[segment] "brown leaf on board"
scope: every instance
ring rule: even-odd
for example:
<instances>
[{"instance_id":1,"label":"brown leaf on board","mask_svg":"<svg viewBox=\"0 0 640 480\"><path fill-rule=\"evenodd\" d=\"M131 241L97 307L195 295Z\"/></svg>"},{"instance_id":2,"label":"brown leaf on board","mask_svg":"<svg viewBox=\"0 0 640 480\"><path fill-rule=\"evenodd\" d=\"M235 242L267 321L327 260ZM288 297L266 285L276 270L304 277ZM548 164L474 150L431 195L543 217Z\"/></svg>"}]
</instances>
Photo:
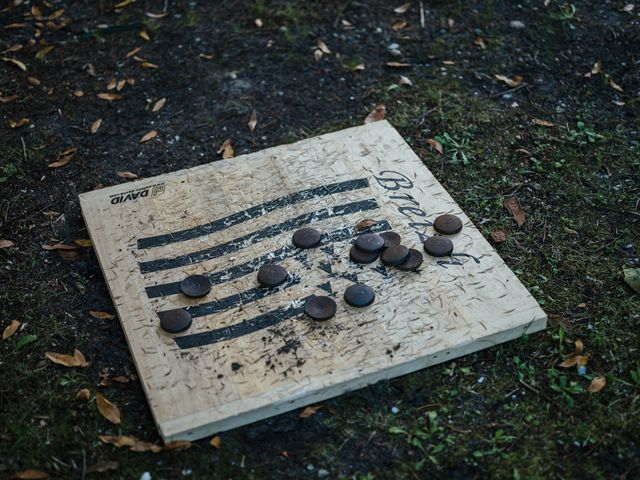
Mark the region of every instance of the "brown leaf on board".
<instances>
[{"instance_id":1,"label":"brown leaf on board","mask_svg":"<svg viewBox=\"0 0 640 480\"><path fill-rule=\"evenodd\" d=\"M10 128L15 129L22 127L28 124L30 119L26 118L21 118L20 120L16 121L9 119L8 121Z\"/></svg>"},{"instance_id":2,"label":"brown leaf on board","mask_svg":"<svg viewBox=\"0 0 640 480\"><path fill-rule=\"evenodd\" d=\"M175 440L164 444L163 448L162 446L163 451L168 451L172 450L176 451L180 451L188 449L194 446L192 442L184 440Z\"/></svg>"},{"instance_id":3,"label":"brown leaf on board","mask_svg":"<svg viewBox=\"0 0 640 480\"><path fill-rule=\"evenodd\" d=\"M61 152L58 156L54 162L48 165L49 168L58 168L68 164L75 155L78 149L78 148L74 147L70 147Z\"/></svg>"},{"instance_id":4,"label":"brown leaf on board","mask_svg":"<svg viewBox=\"0 0 640 480\"><path fill-rule=\"evenodd\" d=\"M145 143L151 140L156 137L157 137L158 133L156 130L151 130L142 137L139 141L139 143Z\"/></svg>"},{"instance_id":5,"label":"brown leaf on board","mask_svg":"<svg viewBox=\"0 0 640 480\"><path fill-rule=\"evenodd\" d=\"M98 93L97 95L100 99L108 101L114 101L121 100L123 97L121 95L113 93Z\"/></svg>"},{"instance_id":6,"label":"brown leaf on board","mask_svg":"<svg viewBox=\"0 0 640 480\"><path fill-rule=\"evenodd\" d=\"M131 179L137 179L138 177L138 175L134 173L127 171L118 171L120 172L116 172L116 175L122 178Z\"/></svg>"},{"instance_id":7,"label":"brown leaf on board","mask_svg":"<svg viewBox=\"0 0 640 480\"><path fill-rule=\"evenodd\" d=\"M97 319L103 319L110 320L116 318L116 316L107 312L99 311L89 311L89 315L94 318Z\"/></svg>"},{"instance_id":8,"label":"brown leaf on board","mask_svg":"<svg viewBox=\"0 0 640 480\"><path fill-rule=\"evenodd\" d=\"M76 348L73 355L62 354L53 352L45 352L45 356L54 363L68 367L81 367L83 368L89 366L83 354Z\"/></svg>"},{"instance_id":9,"label":"brown leaf on board","mask_svg":"<svg viewBox=\"0 0 640 480\"><path fill-rule=\"evenodd\" d=\"M439 154L443 154L443 148L442 144L438 141L432 138L430 138L425 141L434 148Z\"/></svg>"},{"instance_id":10,"label":"brown leaf on board","mask_svg":"<svg viewBox=\"0 0 640 480\"><path fill-rule=\"evenodd\" d=\"M210 440L209 444L213 447L217 449L218 449L221 447L221 443L222 443L221 439L219 436L215 436Z\"/></svg>"},{"instance_id":11,"label":"brown leaf on board","mask_svg":"<svg viewBox=\"0 0 640 480\"><path fill-rule=\"evenodd\" d=\"M379 223L375 220L367 218L362 220L357 223L355 227L357 231L361 231L366 230Z\"/></svg>"},{"instance_id":12,"label":"brown leaf on board","mask_svg":"<svg viewBox=\"0 0 640 480\"><path fill-rule=\"evenodd\" d=\"M42 245L43 249L48 251L57 250L76 250L77 248L76 246L63 244L64 243L60 242L52 245Z\"/></svg>"},{"instance_id":13,"label":"brown leaf on board","mask_svg":"<svg viewBox=\"0 0 640 480\"><path fill-rule=\"evenodd\" d=\"M598 376L598 377L593 378L590 384L587 388L587 392L592 393L598 392L599 391L603 389L606 384L606 378L602 376Z\"/></svg>"},{"instance_id":14,"label":"brown leaf on board","mask_svg":"<svg viewBox=\"0 0 640 480\"><path fill-rule=\"evenodd\" d=\"M22 323L17 320L12 320L12 321L4 330L2 336L2 340L5 340L12 336L18 329L21 324Z\"/></svg>"},{"instance_id":15,"label":"brown leaf on board","mask_svg":"<svg viewBox=\"0 0 640 480\"><path fill-rule=\"evenodd\" d=\"M155 102L152 108L152 112L157 112L161 109L162 109L166 102L166 98L163 97Z\"/></svg>"},{"instance_id":16,"label":"brown leaf on board","mask_svg":"<svg viewBox=\"0 0 640 480\"><path fill-rule=\"evenodd\" d=\"M504 205L507 210L511 213L518 226L522 226L525 222L525 214L521 207L517 198L515 197L509 197L504 200Z\"/></svg>"},{"instance_id":17,"label":"brown leaf on board","mask_svg":"<svg viewBox=\"0 0 640 480\"><path fill-rule=\"evenodd\" d=\"M75 397L76 400L82 401L86 401L90 399L90 391L86 388L81 388L77 393Z\"/></svg>"},{"instance_id":18,"label":"brown leaf on board","mask_svg":"<svg viewBox=\"0 0 640 480\"><path fill-rule=\"evenodd\" d=\"M556 125L555 124L549 121L535 118L533 120L532 118L532 123L536 125L547 127L553 127Z\"/></svg>"},{"instance_id":19,"label":"brown leaf on board","mask_svg":"<svg viewBox=\"0 0 640 480\"><path fill-rule=\"evenodd\" d=\"M102 416L112 423L117 424L121 424L121 415L118 407L106 399L101 393L97 392L96 395L96 403L98 410Z\"/></svg>"},{"instance_id":20,"label":"brown leaf on board","mask_svg":"<svg viewBox=\"0 0 640 480\"><path fill-rule=\"evenodd\" d=\"M248 123L248 127L251 133L255 130L257 123L257 113L255 109L254 109L251 114Z\"/></svg>"},{"instance_id":21,"label":"brown leaf on board","mask_svg":"<svg viewBox=\"0 0 640 480\"><path fill-rule=\"evenodd\" d=\"M0 239L0 249L10 248L10 247L14 246L14 242L4 239Z\"/></svg>"},{"instance_id":22,"label":"brown leaf on board","mask_svg":"<svg viewBox=\"0 0 640 480\"><path fill-rule=\"evenodd\" d=\"M330 55L331 53L330 49L327 46L323 40L319 39L317 41L317 48L321 50L323 54Z\"/></svg>"},{"instance_id":23,"label":"brown leaf on board","mask_svg":"<svg viewBox=\"0 0 640 480\"><path fill-rule=\"evenodd\" d=\"M507 86L512 87L516 87L522 84L523 82L523 77L518 75L515 76L511 78L508 77L500 74L495 74L494 77L498 80L504 82Z\"/></svg>"},{"instance_id":24,"label":"brown leaf on board","mask_svg":"<svg viewBox=\"0 0 640 480\"><path fill-rule=\"evenodd\" d=\"M220 147L217 152L218 154L222 153L222 158L227 159L232 158L234 155L234 151L231 144L231 140L230 138L226 140L225 140Z\"/></svg>"},{"instance_id":25,"label":"brown leaf on board","mask_svg":"<svg viewBox=\"0 0 640 480\"><path fill-rule=\"evenodd\" d=\"M90 127L90 133L95 134L101 126L102 122L102 119L100 118L93 122Z\"/></svg>"},{"instance_id":26,"label":"brown leaf on board","mask_svg":"<svg viewBox=\"0 0 640 480\"><path fill-rule=\"evenodd\" d=\"M400 14L406 13L410 8L411 6L411 2L407 2L395 8L394 11L395 13Z\"/></svg>"},{"instance_id":27,"label":"brown leaf on board","mask_svg":"<svg viewBox=\"0 0 640 480\"><path fill-rule=\"evenodd\" d=\"M505 242L507 238L507 234L503 231L501 230L491 231L491 239L494 243L499 244Z\"/></svg>"},{"instance_id":28,"label":"brown leaf on board","mask_svg":"<svg viewBox=\"0 0 640 480\"><path fill-rule=\"evenodd\" d=\"M408 25L406 21L401 20L401 21L394 22L391 26L392 30L397 31L399 31L403 29Z\"/></svg>"},{"instance_id":29,"label":"brown leaf on board","mask_svg":"<svg viewBox=\"0 0 640 480\"><path fill-rule=\"evenodd\" d=\"M20 480L38 480L45 479L49 478L49 474L45 472L35 469L28 469L16 473L10 478Z\"/></svg>"},{"instance_id":30,"label":"brown leaf on board","mask_svg":"<svg viewBox=\"0 0 640 480\"><path fill-rule=\"evenodd\" d=\"M117 470L119 467L119 463L116 461L110 461L99 461L92 465L86 468L86 473L102 473L111 470Z\"/></svg>"},{"instance_id":31,"label":"brown leaf on board","mask_svg":"<svg viewBox=\"0 0 640 480\"><path fill-rule=\"evenodd\" d=\"M24 71L27 71L27 68L25 64L19 60L9 57L0 57L0 59L6 62L11 63L15 65L19 68Z\"/></svg>"},{"instance_id":32,"label":"brown leaf on board","mask_svg":"<svg viewBox=\"0 0 640 480\"><path fill-rule=\"evenodd\" d=\"M318 405L314 406L309 406L302 410L299 414L299 418L307 418L312 416L316 414L322 407L321 405Z\"/></svg>"},{"instance_id":33,"label":"brown leaf on board","mask_svg":"<svg viewBox=\"0 0 640 480\"><path fill-rule=\"evenodd\" d=\"M394 68L404 68L409 67L412 65L409 63L400 62L394 61L390 61L385 63L386 66Z\"/></svg>"},{"instance_id":34,"label":"brown leaf on board","mask_svg":"<svg viewBox=\"0 0 640 480\"><path fill-rule=\"evenodd\" d=\"M374 122L384 120L386 111L386 105L380 104L375 107L373 111L371 111L364 121L365 124Z\"/></svg>"}]
</instances>

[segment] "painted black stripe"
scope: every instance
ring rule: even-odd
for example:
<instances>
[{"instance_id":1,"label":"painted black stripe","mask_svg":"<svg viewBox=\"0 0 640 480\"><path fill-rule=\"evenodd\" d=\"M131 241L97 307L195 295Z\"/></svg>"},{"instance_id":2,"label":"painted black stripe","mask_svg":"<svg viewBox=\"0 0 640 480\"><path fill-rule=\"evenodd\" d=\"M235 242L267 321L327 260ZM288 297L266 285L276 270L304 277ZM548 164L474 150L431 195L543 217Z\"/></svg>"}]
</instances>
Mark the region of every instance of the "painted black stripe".
<instances>
[{"instance_id":1,"label":"painted black stripe","mask_svg":"<svg viewBox=\"0 0 640 480\"><path fill-rule=\"evenodd\" d=\"M202 262L230 253L237 251L249 245L299 227L308 223L346 215L357 212L371 210L379 208L374 198L323 209L302 215L243 236L222 244L199 251L172 258L154 260L139 263L141 273L147 273L165 270Z\"/></svg>"},{"instance_id":2,"label":"painted black stripe","mask_svg":"<svg viewBox=\"0 0 640 480\"><path fill-rule=\"evenodd\" d=\"M368 179L356 179L317 187L297 192L275 199L203 225L171 233L142 238L138 240L138 249L145 249L183 241L207 235L253 219L278 209L314 198L324 197L332 194L365 188L369 186Z\"/></svg>"},{"instance_id":3,"label":"painted black stripe","mask_svg":"<svg viewBox=\"0 0 640 480\"><path fill-rule=\"evenodd\" d=\"M274 310L234 325L218 329L174 338L179 348L184 349L199 347L211 344L240 337L272 326L303 313L304 309L306 298L302 300L301 307L283 308Z\"/></svg>"},{"instance_id":4,"label":"painted black stripe","mask_svg":"<svg viewBox=\"0 0 640 480\"><path fill-rule=\"evenodd\" d=\"M279 249L261 256L248 262L234 266L228 269L222 271L211 273L204 273L209 279L212 285L222 284L255 272L264 264L276 261L280 261L292 257L301 252L300 249L292 245L288 245ZM390 226L387 221L381 221L365 232L356 232L354 227L348 227L332 231L323 235L321 241L321 246L345 240L361 233L366 233L370 231L379 232L390 230ZM169 283L146 287L146 292L149 298L156 298L180 293L180 282L171 282Z\"/></svg>"},{"instance_id":5,"label":"painted black stripe","mask_svg":"<svg viewBox=\"0 0 640 480\"><path fill-rule=\"evenodd\" d=\"M184 308L195 318L225 311L248 304L291 287L300 283L300 278L292 276L289 281L280 287L272 289L254 288L226 297L216 301L201 304ZM159 317L166 312L161 311L157 313Z\"/></svg>"}]
</instances>

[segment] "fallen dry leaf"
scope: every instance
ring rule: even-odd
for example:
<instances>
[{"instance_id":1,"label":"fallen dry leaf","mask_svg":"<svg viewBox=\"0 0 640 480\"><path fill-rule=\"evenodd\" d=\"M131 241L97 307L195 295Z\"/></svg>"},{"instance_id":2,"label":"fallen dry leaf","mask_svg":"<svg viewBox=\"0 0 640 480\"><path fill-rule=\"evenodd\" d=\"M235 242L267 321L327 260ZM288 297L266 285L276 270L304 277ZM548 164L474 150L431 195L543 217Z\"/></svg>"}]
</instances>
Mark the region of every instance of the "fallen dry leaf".
<instances>
[{"instance_id":1,"label":"fallen dry leaf","mask_svg":"<svg viewBox=\"0 0 640 480\"><path fill-rule=\"evenodd\" d=\"M400 20L402 21L398 21L392 24L391 27L394 31L399 31L403 29L408 25L406 21Z\"/></svg>"},{"instance_id":2,"label":"fallen dry leaf","mask_svg":"<svg viewBox=\"0 0 640 480\"><path fill-rule=\"evenodd\" d=\"M120 172L116 172L116 175L122 178L131 179L137 179L138 177L138 175L134 173L127 171L118 171Z\"/></svg>"},{"instance_id":3,"label":"fallen dry leaf","mask_svg":"<svg viewBox=\"0 0 640 480\"><path fill-rule=\"evenodd\" d=\"M54 46L49 45L42 48L38 50L35 56L36 59L41 60L54 49Z\"/></svg>"},{"instance_id":4,"label":"fallen dry leaf","mask_svg":"<svg viewBox=\"0 0 640 480\"><path fill-rule=\"evenodd\" d=\"M319 49L315 49L317 50L314 50L314 58L316 62L320 61L323 56L323 52Z\"/></svg>"},{"instance_id":5,"label":"fallen dry leaf","mask_svg":"<svg viewBox=\"0 0 640 480\"><path fill-rule=\"evenodd\" d=\"M39 470L33 469L28 469L23 471L17 472L11 477L12 479L23 480L38 480L45 479L49 478L49 474L45 472Z\"/></svg>"},{"instance_id":6,"label":"fallen dry leaf","mask_svg":"<svg viewBox=\"0 0 640 480\"><path fill-rule=\"evenodd\" d=\"M102 416L112 423L117 424L121 424L121 415L118 407L106 399L101 393L97 392L96 395L96 402L98 410Z\"/></svg>"},{"instance_id":7,"label":"fallen dry leaf","mask_svg":"<svg viewBox=\"0 0 640 480\"><path fill-rule=\"evenodd\" d=\"M5 340L12 336L18 329L21 324L22 323L17 320L12 320L12 321L4 330L2 336L2 340Z\"/></svg>"},{"instance_id":8,"label":"fallen dry leaf","mask_svg":"<svg viewBox=\"0 0 640 480\"><path fill-rule=\"evenodd\" d=\"M91 126L90 127L90 133L95 134L98 130L100 127L102 123L102 119L100 118L93 122Z\"/></svg>"},{"instance_id":9,"label":"fallen dry leaf","mask_svg":"<svg viewBox=\"0 0 640 480\"><path fill-rule=\"evenodd\" d=\"M355 227L357 231L361 231L366 230L377 224L377 221L372 219L367 218L362 220L357 223Z\"/></svg>"},{"instance_id":10,"label":"fallen dry leaf","mask_svg":"<svg viewBox=\"0 0 640 480\"><path fill-rule=\"evenodd\" d=\"M158 112L164 106L166 102L166 98L163 97L155 102L152 108L152 112Z\"/></svg>"},{"instance_id":11,"label":"fallen dry leaf","mask_svg":"<svg viewBox=\"0 0 640 480\"><path fill-rule=\"evenodd\" d=\"M386 66L394 68L404 68L412 66L410 65L412 64L401 62L394 61L390 61L385 63Z\"/></svg>"},{"instance_id":12,"label":"fallen dry leaf","mask_svg":"<svg viewBox=\"0 0 640 480\"><path fill-rule=\"evenodd\" d=\"M10 128L15 129L19 128L28 124L30 119L26 118L21 118L20 120L16 121L9 119L8 121Z\"/></svg>"},{"instance_id":13,"label":"fallen dry leaf","mask_svg":"<svg viewBox=\"0 0 640 480\"><path fill-rule=\"evenodd\" d=\"M425 141L434 148L439 154L443 154L443 148L442 144L438 141L432 138L430 138Z\"/></svg>"},{"instance_id":14,"label":"fallen dry leaf","mask_svg":"<svg viewBox=\"0 0 640 480\"><path fill-rule=\"evenodd\" d=\"M593 75L599 74L602 70L602 63L601 61L597 61L593 66L590 72Z\"/></svg>"},{"instance_id":15,"label":"fallen dry leaf","mask_svg":"<svg viewBox=\"0 0 640 480\"><path fill-rule=\"evenodd\" d=\"M518 226L522 226L525 221L525 215L523 210L522 210L518 200L516 197L509 197L504 200L504 205L509 211L512 215Z\"/></svg>"},{"instance_id":16,"label":"fallen dry leaf","mask_svg":"<svg viewBox=\"0 0 640 480\"><path fill-rule=\"evenodd\" d=\"M130 58L135 55L139 52L141 51L142 47L137 47L133 49L126 54L126 58Z\"/></svg>"},{"instance_id":17,"label":"fallen dry leaf","mask_svg":"<svg viewBox=\"0 0 640 480\"><path fill-rule=\"evenodd\" d=\"M85 401L86 401L90 399L90 391L86 388L81 388L77 393L75 397L76 400Z\"/></svg>"},{"instance_id":18,"label":"fallen dry leaf","mask_svg":"<svg viewBox=\"0 0 640 480\"><path fill-rule=\"evenodd\" d=\"M54 363L68 367L79 367L83 368L89 366L83 354L76 348L73 355L62 354L53 352L45 352L45 356Z\"/></svg>"},{"instance_id":19,"label":"fallen dry leaf","mask_svg":"<svg viewBox=\"0 0 640 480\"><path fill-rule=\"evenodd\" d=\"M404 76L401 75L400 77L399 84L402 85L412 86L413 85L411 81L408 77Z\"/></svg>"},{"instance_id":20,"label":"fallen dry leaf","mask_svg":"<svg viewBox=\"0 0 640 480\"><path fill-rule=\"evenodd\" d=\"M41 81L38 79L34 77L27 77L27 82L32 85L34 86L38 86L41 85Z\"/></svg>"},{"instance_id":21,"label":"fallen dry leaf","mask_svg":"<svg viewBox=\"0 0 640 480\"><path fill-rule=\"evenodd\" d=\"M189 441L183 440L175 440L164 444L163 448L162 446L163 451L169 451L173 450L176 451L180 451L188 449L192 447L193 443Z\"/></svg>"},{"instance_id":22,"label":"fallen dry leaf","mask_svg":"<svg viewBox=\"0 0 640 480\"><path fill-rule=\"evenodd\" d=\"M547 127L553 127L556 125L555 124L549 121L535 118L533 120L532 118L532 123L536 125Z\"/></svg>"},{"instance_id":23,"label":"fallen dry leaf","mask_svg":"<svg viewBox=\"0 0 640 480\"><path fill-rule=\"evenodd\" d=\"M364 123L369 123L383 120L385 117L386 107L382 104L378 104L373 111L369 113L369 115L365 118Z\"/></svg>"},{"instance_id":24,"label":"fallen dry leaf","mask_svg":"<svg viewBox=\"0 0 640 480\"><path fill-rule=\"evenodd\" d=\"M248 122L248 126L251 133L255 130L257 123L257 113L255 109L254 109L251 114Z\"/></svg>"},{"instance_id":25,"label":"fallen dry leaf","mask_svg":"<svg viewBox=\"0 0 640 480\"><path fill-rule=\"evenodd\" d=\"M148 33L149 32L142 30L144 31L139 32L139 36L146 41L150 41L150 37Z\"/></svg>"},{"instance_id":26,"label":"fallen dry leaf","mask_svg":"<svg viewBox=\"0 0 640 480\"><path fill-rule=\"evenodd\" d=\"M409 2L406 3L401 5L395 8L394 11L395 13L400 14L406 13L410 8L411 7L411 3Z\"/></svg>"},{"instance_id":27,"label":"fallen dry leaf","mask_svg":"<svg viewBox=\"0 0 640 480\"><path fill-rule=\"evenodd\" d=\"M299 414L299 418L307 418L312 416L316 414L322 407L321 405L318 405L314 406L309 406L302 410Z\"/></svg>"},{"instance_id":28,"label":"fallen dry leaf","mask_svg":"<svg viewBox=\"0 0 640 480\"><path fill-rule=\"evenodd\" d=\"M590 384L587 388L587 392L592 393L598 392L599 391L603 389L606 384L606 378L601 376L600 376L593 378Z\"/></svg>"},{"instance_id":29,"label":"fallen dry leaf","mask_svg":"<svg viewBox=\"0 0 640 480\"><path fill-rule=\"evenodd\" d=\"M322 52L324 54L330 55L331 53L330 49L327 46L323 40L319 39L317 41L317 46Z\"/></svg>"},{"instance_id":30,"label":"fallen dry leaf","mask_svg":"<svg viewBox=\"0 0 640 480\"><path fill-rule=\"evenodd\" d=\"M121 100L123 97L121 95L113 93L99 93L97 94L98 98L108 101L114 101Z\"/></svg>"},{"instance_id":31,"label":"fallen dry leaf","mask_svg":"<svg viewBox=\"0 0 640 480\"><path fill-rule=\"evenodd\" d=\"M630 13L634 10L635 6L634 4L626 4L622 9L623 12Z\"/></svg>"},{"instance_id":32,"label":"fallen dry leaf","mask_svg":"<svg viewBox=\"0 0 640 480\"><path fill-rule=\"evenodd\" d=\"M121 436L99 435L99 439L104 443L110 444L115 446L118 448L129 447L129 450L139 452L145 452L150 451L154 453L158 453L163 450L160 445L140 440L132 436Z\"/></svg>"},{"instance_id":33,"label":"fallen dry leaf","mask_svg":"<svg viewBox=\"0 0 640 480\"><path fill-rule=\"evenodd\" d=\"M608 82L611 87L615 90L619 92L623 92L623 90L621 86L615 83L613 79L610 78Z\"/></svg>"},{"instance_id":34,"label":"fallen dry leaf","mask_svg":"<svg viewBox=\"0 0 640 480\"><path fill-rule=\"evenodd\" d=\"M517 75L512 78L507 77L503 75L497 74L493 76L498 80L503 82L508 85L506 86L512 87L516 87L522 84L524 80L522 76L518 75Z\"/></svg>"},{"instance_id":35,"label":"fallen dry leaf","mask_svg":"<svg viewBox=\"0 0 640 480\"><path fill-rule=\"evenodd\" d=\"M92 247L93 245L92 241L89 239L77 239L73 242L82 247Z\"/></svg>"},{"instance_id":36,"label":"fallen dry leaf","mask_svg":"<svg viewBox=\"0 0 640 480\"><path fill-rule=\"evenodd\" d=\"M140 65L144 68L156 69L159 68L158 65L148 61L145 61L140 63Z\"/></svg>"},{"instance_id":37,"label":"fallen dry leaf","mask_svg":"<svg viewBox=\"0 0 640 480\"><path fill-rule=\"evenodd\" d=\"M89 311L89 315L94 318L97 319L105 319L110 320L116 318L115 315L111 314L107 312L99 311Z\"/></svg>"},{"instance_id":38,"label":"fallen dry leaf","mask_svg":"<svg viewBox=\"0 0 640 480\"><path fill-rule=\"evenodd\" d=\"M5 49L7 50L2 51L2 53L9 53L21 50L23 47L23 45L19 44L15 44Z\"/></svg>"},{"instance_id":39,"label":"fallen dry leaf","mask_svg":"<svg viewBox=\"0 0 640 480\"><path fill-rule=\"evenodd\" d=\"M0 239L0 249L10 248L10 247L14 246L14 242L11 241L6 239Z\"/></svg>"},{"instance_id":40,"label":"fallen dry leaf","mask_svg":"<svg viewBox=\"0 0 640 480\"><path fill-rule=\"evenodd\" d=\"M84 96L84 92L82 90L78 89L73 92L73 95L78 98Z\"/></svg>"},{"instance_id":41,"label":"fallen dry leaf","mask_svg":"<svg viewBox=\"0 0 640 480\"><path fill-rule=\"evenodd\" d=\"M66 149L58 155L57 160L47 166L50 168L58 168L68 164L75 155L78 149L75 147L71 147Z\"/></svg>"},{"instance_id":42,"label":"fallen dry leaf","mask_svg":"<svg viewBox=\"0 0 640 480\"><path fill-rule=\"evenodd\" d=\"M476 36L474 40L474 44L480 48L480 49L484 50L486 49L486 45L483 39L479 36Z\"/></svg>"},{"instance_id":43,"label":"fallen dry leaf","mask_svg":"<svg viewBox=\"0 0 640 480\"><path fill-rule=\"evenodd\" d=\"M25 64L19 60L9 57L0 57L0 59L6 62L11 63L19 67L22 71L27 71L27 68Z\"/></svg>"},{"instance_id":44,"label":"fallen dry leaf","mask_svg":"<svg viewBox=\"0 0 640 480\"><path fill-rule=\"evenodd\" d=\"M117 91L121 91L123 89L127 82L125 79L122 79L117 82L116 89Z\"/></svg>"},{"instance_id":45,"label":"fallen dry leaf","mask_svg":"<svg viewBox=\"0 0 640 480\"><path fill-rule=\"evenodd\" d=\"M106 87L107 90L111 90L115 89L117 84L117 80L114 78L112 78Z\"/></svg>"},{"instance_id":46,"label":"fallen dry leaf","mask_svg":"<svg viewBox=\"0 0 640 480\"><path fill-rule=\"evenodd\" d=\"M258 28L262 28L263 24L263 22L260 18L256 18L254 21L254 23Z\"/></svg>"},{"instance_id":47,"label":"fallen dry leaf","mask_svg":"<svg viewBox=\"0 0 640 480\"><path fill-rule=\"evenodd\" d=\"M491 238L494 243L499 244L505 242L507 238L507 234L503 231L501 230L491 231Z\"/></svg>"},{"instance_id":48,"label":"fallen dry leaf","mask_svg":"<svg viewBox=\"0 0 640 480\"><path fill-rule=\"evenodd\" d=\"M210 440L209 444L213 447L217 449L219 449L221 446L221 439L219 436L215 436Z\"/></svg>"},{"instance_id":49,"label":"fallen dry leaf","mask_svg":"<svg viewBox=\"0 0 640 480\"><path fill-rule=\"evenodd\" d=\"M17 95L14 95L5 97L0 96L0 103L8 103L13 101L19 98Z\"/></svg>"},{"instance_id":50,"label":"fallen dry leaf","mask_svg":"<svg viewBox=\"0 0 640 480\"><path fill-rule=\"evenodd\" d=\"M218 154L222 153L222 158L227 159L232 158L234 155L234 151L231 144L231 140L230 138L226 140L222 143L222 144L217 152Z\"/></svg>"},{"instance_id":51,"label":"fallen dry leaf","mask_svg":"<svg viewBox=\"0 0 640 480\"><path fill-rule=\"evenodd\" d=\"M151 130L142 137L139 141L139 143L145 143L151 140L156 137L157 137L158 133L156 130Z\"/></svg>"},{"instance_id":52,"label":"fallen dry leaf","mask_svg":"<svg viewBox=\"0 0 640 480\"><path fill-rule=\"evenodd\" d=\"M117 470L119 467L119 463L116 461L100 461L86 468L86 473L102 473L106 471L113 470Z\"/></svg>"},{"instance_id":53,"label":"fallen dry leaf","mask_svg":"<svg viewBox=\"0 0 640 480\"><path fill-rule=\"evenodd\" d=\"M43 249L48 251L57 250L75 250L78 248L72 245L67 245L60 242L59 243L51 245L42 245Z\"/></svg>"}]
</instances>

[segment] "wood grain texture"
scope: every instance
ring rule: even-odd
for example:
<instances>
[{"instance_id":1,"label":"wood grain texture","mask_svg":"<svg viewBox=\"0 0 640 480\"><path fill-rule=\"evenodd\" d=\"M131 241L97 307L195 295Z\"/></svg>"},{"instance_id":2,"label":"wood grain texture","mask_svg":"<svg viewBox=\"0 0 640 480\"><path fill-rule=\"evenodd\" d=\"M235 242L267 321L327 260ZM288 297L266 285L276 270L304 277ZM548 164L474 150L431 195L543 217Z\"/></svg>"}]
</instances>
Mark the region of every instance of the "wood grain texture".
<instances>
[{"instance_id":1,"label":"wood grain texture","mask_svg":"<svg viewBox=\"0 0 640 480\"><path fill-rule=\"evenodd\" d=\"M82 194L79 202L159 431L165 440L195 439L248 423L504 342L546 328L546 314L396 131L383 121L164 175ZM419 272L405 272L375 264L360 266L350 262L348 254L357 222L365 218L378 219L377 230L391 229L402 235L404 245L421 250L422 239L434 234L431 222L443 212L459 216L465 227L453 237L454 256L438 259L427 256ZM318 324L300 313L306 296L333 294L339 309L334 319ZM157 312L174 308L188 308L194 317L191 329L173 336L160 330ZM289 282L274 291L260 290L255 279L259 265L277 261L290 272ZM376 302L363 310L349 307L341 297L345 289L356 280L375 289ZM179 293L178 282L193 272L208 275L214 286L205 298L190 299ZM310 225L324 233L321 247L301 252L290 244L294 230Z\"/></svg>"}]
</instances>

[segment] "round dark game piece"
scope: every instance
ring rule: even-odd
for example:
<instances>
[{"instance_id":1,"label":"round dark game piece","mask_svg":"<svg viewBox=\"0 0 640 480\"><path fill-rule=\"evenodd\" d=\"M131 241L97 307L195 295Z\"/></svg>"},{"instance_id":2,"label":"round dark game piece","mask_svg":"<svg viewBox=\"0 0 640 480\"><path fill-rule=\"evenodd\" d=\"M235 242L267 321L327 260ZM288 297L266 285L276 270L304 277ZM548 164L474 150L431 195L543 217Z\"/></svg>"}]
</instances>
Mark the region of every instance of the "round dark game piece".
<instances>
[{"instance_id":1,"label":"round dark game piece","mask_svg":"<svg viewBox=\"0 0 640 480\"><path fill-rule=\"evenodd\" d=\"M424 243L424 248L425 252L432 256L437 257L442 257L451 255L453 251L453 244L450 239L444 237L438 236L434 236L428 238Z\"/></svg>"},{"instance_id":2,"label":"round dark game piece","mask_svg":"<svg viewBox=\"0 0 640 480\"><path fill-rule=\"evenodd\" d=\"M355 243L356 247L362 251L368 253L379 253L384 248L385 244L385 240L379 235L371 233L367 233L362 235L358 237Z\"/></svg>"},{"instance_id":3,"label":"round dark game piece","mask_svg":"<svg viewBox=\"0 0 640 480\"><path fill-rule=\"evenodd\" d=\"M160 319L160 325L163 330L169 333L178 333L187 329L191 326L192 320L191 314L186 309L175 309L170 311L160 312L158 315Z\"/></svg>"},{"instance_id":4,"label":"round dark game piece","mask_svg":"<svg viewBox=\"0 0 640 480\"><path fill-rule=\"evenodd\" d=\"M375 291L370 287L363 284L355 284L350 286L345 290L344 297L346 303L354 307L362 308L371 305L375 298Z\"/></svg>"},{"instance_id":5,"label":"round dark game piece","mask_svg":"<svg viewBox=\"0 0 640 480\"><path fill-rule=\"evenodd\" d=\"M315 320L326 320L334 316L337 310L337 306L334 300L326 296L315 296L315 295L308 298L305 305L305 313Z\"/></svg>"},{"instance_id":6,"label":"round dark game piece","mask_svg":"<svg viewBox=\"0 0 640 480\"><path fill-rule=\"evenodd\" d=\"M401 244L401 236L398 234L392 231L388 231L380 234L380 235L384 240L384 247L386 248Z\"/></svg>"},{"instance_id":7,"label":"round dark game piece","mask_svg":"<svg viewBox=\"0 0 640 480\"><path fill-rule=\"evenodd\" d=\"M183 294L189 297L194 298L202 297L208 294L211 289L211 283L208 277L198 274L191 275L183 279L180 283L180 289Z\"/></svg>"},{"instance_id":8,"label":"round dark game piece","mask_svg":"<svg viewBox=\"0 0 640 480\"><path fill-rule=\"evenodd\" d=\"M402 245L396 245L385 249L381 255L381 260L384 265L392 265L396 266L402 264L407 258L409 254L409 250L406 246Z\"/></svg>"},{"instance_id":9,"label":"round dark game piece","mask_svg":"<svg viewBox=\"0 0 640 480\"><path fill-rule=\"evenodd\" d=\"M308 249L316 247L320 243L321 237L320 232L312 228L306 227L296 231L293 236L292 240L294 245L300 248L304 249Z\"/></svg>"},{"instance_id":10,"label":"round dark game piece","mask_svg":"<svg viewBox=\"0 0 640 480\"><path fill-rule=\"evenodd\" d=\"M439 233L446 235L452 235L457 233L461 231L462 227L462 221L457 217L453 215L448 214L444 214L437 217L435 220L433 225L435 230Z\"/></svg>"},{"instance_id":11,"label":"round dark game piece","mask_svg":"<svg viewBox=\"0 0 640 480\"><path fill-rule=\"evenodd\" d=\"M413 271L420 267L423 262L423 256L421 252L417 250L413 249L409 249L409 254L406 260L402 264L398 265L398 269L405 271Z\"/></svg>"},{"instance_id":12,"label":"round dark game piece","mask_svg":"<svg viewBox=\"0 0 640 480\"><path fill-rule=\"evenodd\" d=\"M287 281L288 273L284 268L279 265L273 264L263 265L259 270L257 276L257 280L262 287L273 288L281 285Z\"/></svg>"},{"instance_id":13,"label":"round dark game piece","mask_svg":"<svg viewBox=\"0 0 640 480\"><path fill-rule=\"evenodd\" d=\"M351 260L357 263L366 264L371 263L378 259L378 253L368 253L364 252L354 245L351 248L349 253Z\"/></svg>"}]
</instances>

